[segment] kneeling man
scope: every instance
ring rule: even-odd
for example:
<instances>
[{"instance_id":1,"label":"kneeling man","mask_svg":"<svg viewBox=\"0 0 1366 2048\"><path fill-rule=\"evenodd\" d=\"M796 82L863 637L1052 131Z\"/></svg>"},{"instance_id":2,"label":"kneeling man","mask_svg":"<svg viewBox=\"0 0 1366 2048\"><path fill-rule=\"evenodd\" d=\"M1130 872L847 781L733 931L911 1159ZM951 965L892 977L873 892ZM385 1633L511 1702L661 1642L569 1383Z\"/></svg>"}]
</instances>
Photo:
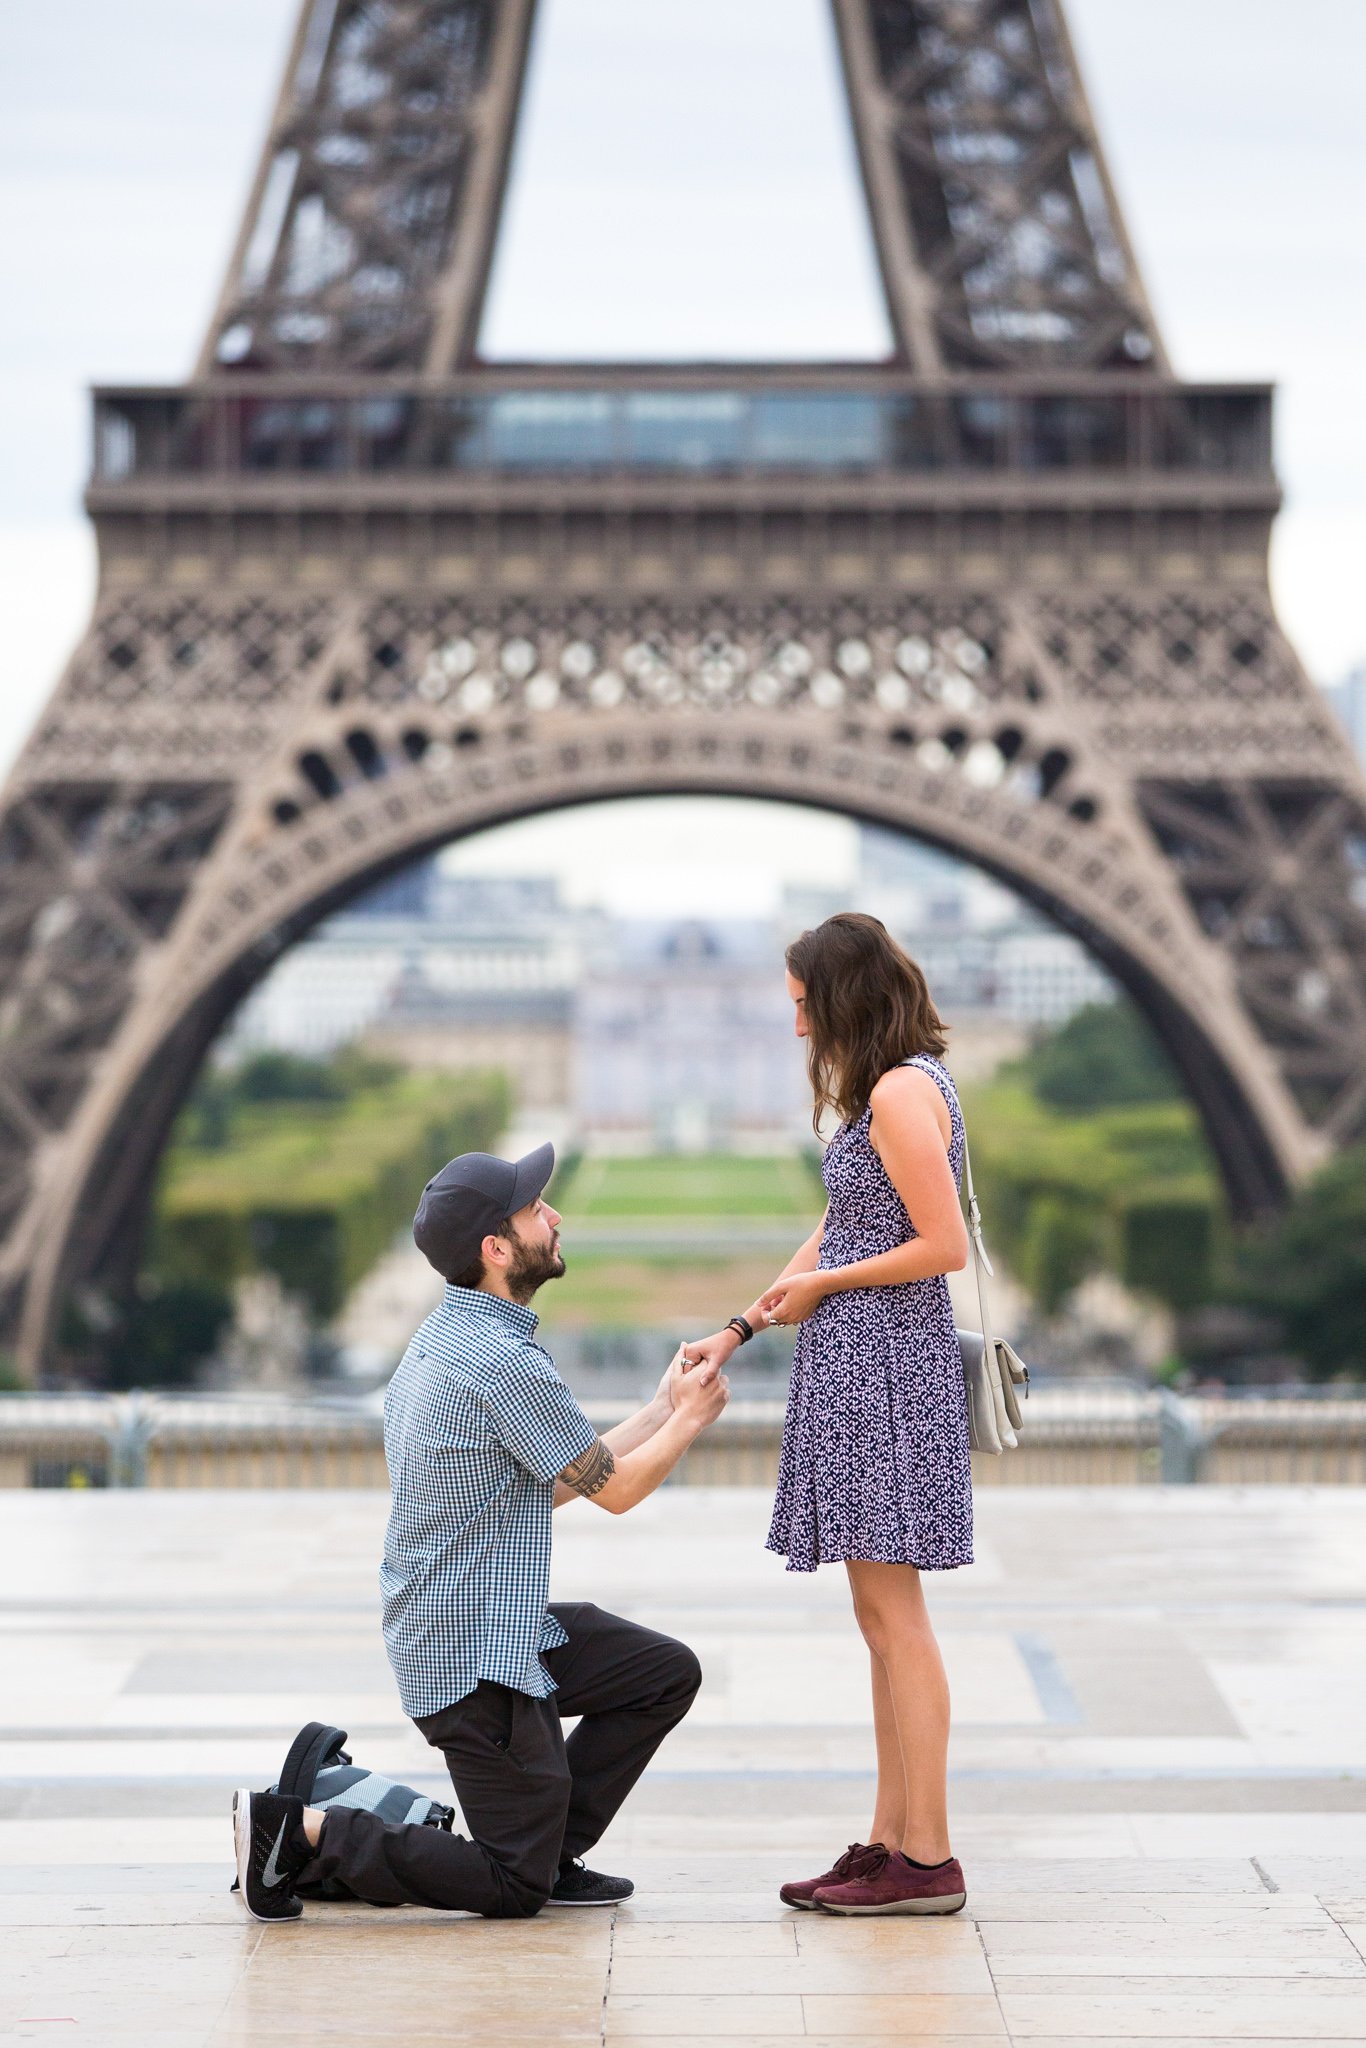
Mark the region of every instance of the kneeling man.
<instances>
[{"instance_id":1,"label":"kneeling man","mask_svg":"<svg viewBox=\"0 0 1366 2048\"><path fill-rule=\"evenodd\" d=\"M632 1883L585 1869L581 1859L601 1836L664 1737L686 1714L701 1681L697 1658L685 1645L584 1603L547 1605L552 1508L581 1496L618 1515L651 1494L728 1400L727 1383L670 1367L648 1406L600 1438L535 1337L537 1318L528 1305L540 1285L564 1273L556 1213L543 1198L555 1161L549 1144L514 1163L478 1153L454 1159L425 1189L413 1227L417 1244L447 1282L441 1303L415 1334L386 1392L384 1441L393 1498L381 1571L385 1641L404 1707L428 1742L443 1753L471 1839L426 1825L393 1825L360 1808L306 1809L301 1800L240 1790L233 1802L239 1879L246 1908L260 1920L294 1919L303 1909L294 1889L304 1871L373 1904L411 1903L501 1917L534 1915L544 1904L607 1905L630 1895ZM567 1742L559 1725L563 1716L582 1716Z\"/></svg>"}]
</instances>

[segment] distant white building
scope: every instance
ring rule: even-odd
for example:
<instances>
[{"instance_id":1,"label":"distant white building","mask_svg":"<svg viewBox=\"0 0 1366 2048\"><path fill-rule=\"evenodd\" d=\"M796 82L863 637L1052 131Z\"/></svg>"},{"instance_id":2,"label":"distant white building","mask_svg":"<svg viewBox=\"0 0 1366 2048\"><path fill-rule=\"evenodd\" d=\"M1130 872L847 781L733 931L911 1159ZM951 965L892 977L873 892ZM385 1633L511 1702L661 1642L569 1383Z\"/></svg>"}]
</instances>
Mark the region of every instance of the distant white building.
<instances>
[{"instance_id":1,"label":"distant white building","mask_svg":"<svg viewBox=\"0 0 1366 2048\"><path fill-rule=\"evenodd\" d=\"M422 1040L425 1065L483 1065L505 1034L528 1025L538 1046L558 1030L560 1089L565 1085L569 1016L581 972L584 922L565 911L548 879L445 877L429 865L400 876L324 924L283 958L234 1018L224 1047L229 1058L262 1049L287 1050L321 1058L359 1037L389 1037L398 1057L414 1049L402 1042L406 1032Z\"/></svg>"},{"instance_id":2,"label":"distant white building","mask_svg":"<svg viewBox=\"0 0 1366 2048\"><path fill-rule=\"evenodd\" d=\"M809 1128L810 1096L773 930L765 925L683 923L619 928L615 957L596 960L579 993L574 1030L575 1112L580 1131L589 1147L641 1151L785 1148Z\"/></svg>"},{"instance_id":3,"label":"distant white building","mask_svg":"<svg viewBox=\"0 0 1366 2048\"><path fill-rule=\"evenodd\" d=\"M1359 761L1366 765L1366 662L1354 668L1337 684L1328 688L1325 693L1342 723Z\"/></svg>"},{"instance_id":4,"label":"distant white building","mask_svg":"<svg viewBox=\"0 0 1366 2048\"><path fill-rule=\"evenodd\" d=\"M1087 1005L1113 1001L1115 994L1114 984L1078 943L1063 933L1044 930L1019 932L999 938L994 948L995 1008L1001 1015L1021 1024L1058 1025Z\"/></svg>"}]
</instances>

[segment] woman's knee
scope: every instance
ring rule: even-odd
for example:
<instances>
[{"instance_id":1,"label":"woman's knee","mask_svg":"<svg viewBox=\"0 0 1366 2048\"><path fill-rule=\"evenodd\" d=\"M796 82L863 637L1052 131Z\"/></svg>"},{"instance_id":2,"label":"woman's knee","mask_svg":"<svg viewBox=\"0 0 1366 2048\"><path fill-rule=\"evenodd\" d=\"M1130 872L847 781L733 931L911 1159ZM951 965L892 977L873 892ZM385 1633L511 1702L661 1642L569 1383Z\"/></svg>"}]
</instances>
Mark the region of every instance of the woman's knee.
<instances>
[{"instance_id":1,"label":"woman's knee","mask_svg":"<svg viewBox=\"0 0 1366 2048\"><path fill-rule=\"evenodd\" d=\"M861 1598L855 1601L855 1617L861 1634L871 1653L884 1661L897 1652L933 1640L928 1618L898 1605L885 1605L873 1598Z\"/></svg>"}]
</instances>

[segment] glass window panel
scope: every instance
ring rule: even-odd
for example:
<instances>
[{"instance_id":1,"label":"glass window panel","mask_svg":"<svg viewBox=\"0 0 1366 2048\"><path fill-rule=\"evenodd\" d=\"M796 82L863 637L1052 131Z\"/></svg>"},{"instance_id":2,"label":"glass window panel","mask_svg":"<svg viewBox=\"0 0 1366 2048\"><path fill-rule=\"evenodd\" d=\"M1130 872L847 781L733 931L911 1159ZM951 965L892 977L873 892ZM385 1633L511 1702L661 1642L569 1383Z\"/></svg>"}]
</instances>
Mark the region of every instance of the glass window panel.
<instances>
[{"instance_id":1,"label":"glass window panel","mask_svg":"<svg viewBox=\"0 0 1366 2048\"><path fill-rule=\"evenodd\" d=\"M744 461L748 404L739 393L660 393L633 393L623 401L624 457L631 466L655 466L685 469L736 468Z\"/></svg>"},{"instance_id":2,"label":"glass window panel","mask_svg":"<svg viewBox=\"0 0 1366 2048\"><path fill-rule=\"evenodd\" d=\"M773 467L866 469L881 466L886 458L885 446L888 421L885 403L874 395L793 392L764 395L753 401L753 460L760 465Z\"/></svg>"},{"instance_id":3,"label":"glass window panel","mask_svg":"<svg viewBox=\"0 0 1366 2048\"><path fill-rule=\"evenodd\" d=\"M486 456L497 468L604 467L613 460L613 401L607 394L586 392L505 393L489 401Z\"/></svg>"},{"instance_id":4,"label":"glass window panel","mask_svg":"<svg viewBox=\"0 0 1366 2048\"><path fill-rule=\"evenodd\" d=\"M354 405L353 416L360 466L370 469L386 469L398 466L403 462L411 446L415 409L414 402L409 398L385 395L360 400Z\"/></svg>"},{"instance_id":5,"label":"glass window panel","mask_svg":"<svg viewBox=\"0 0 1366 2048\"><path fill-rule=\"evenodd\" d=\"M1024 402L1022 419L1021 460L1029 468L1098 467L1122 467L1126 459L1127 447L1125 400L1118 397L1093 397L1061 394L1041 396Z\"/></svg>"},{"instance_id":6,"label":"glass window panel","mask_svg":"<svg viewBox=\"0 0 1366 2048\"><path fill-rule=\"evenodd\" d=\"M959 395L951 401L956 459L967 467L988 469L1003 467L1008 462L1012 407L1010 401L994 396Z\"/></svg>"}]
</instances>

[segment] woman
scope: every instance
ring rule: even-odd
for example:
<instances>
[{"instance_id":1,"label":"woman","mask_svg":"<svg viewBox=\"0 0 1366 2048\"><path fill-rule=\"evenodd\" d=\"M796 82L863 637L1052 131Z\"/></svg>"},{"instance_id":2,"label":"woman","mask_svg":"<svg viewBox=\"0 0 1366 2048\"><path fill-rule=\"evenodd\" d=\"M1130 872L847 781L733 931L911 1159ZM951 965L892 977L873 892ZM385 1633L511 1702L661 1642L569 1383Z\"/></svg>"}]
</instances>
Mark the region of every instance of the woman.
<instances>
[{"instance_id":1,"label":"woman","mask_svg":"<svg viewBox=\"0 0 1366 2048\"><path fill-rule=\"evenodd\" d=\"M966 1264L969 1242L958 1198L965 1134L954 1085L942 1061L946 1038L921 971L873 917L842 912L795 940L786 954L797 1036L806 1039L817 1126L829 1110L841 1120L822 1165L829 1200L823 1221L747 1315L687 1350L708 1371L719 1370L746 1334L738 1325L800 1324L782 1443L780 1478L768 1542L798 1572L840 1560L848 1573L856 1618L869 1650L877 1760L877 1798L866 1844L854 1844L820 1877L782 1886L785 1903L851 1914L949 1913L965 1904L964 1878L947 1836L946 1786L949 1698L943 1664L925 1604L920 1574L972 1562L972 1503L965 1391L946 1274Z\"/></svg>"}]
</instances>

